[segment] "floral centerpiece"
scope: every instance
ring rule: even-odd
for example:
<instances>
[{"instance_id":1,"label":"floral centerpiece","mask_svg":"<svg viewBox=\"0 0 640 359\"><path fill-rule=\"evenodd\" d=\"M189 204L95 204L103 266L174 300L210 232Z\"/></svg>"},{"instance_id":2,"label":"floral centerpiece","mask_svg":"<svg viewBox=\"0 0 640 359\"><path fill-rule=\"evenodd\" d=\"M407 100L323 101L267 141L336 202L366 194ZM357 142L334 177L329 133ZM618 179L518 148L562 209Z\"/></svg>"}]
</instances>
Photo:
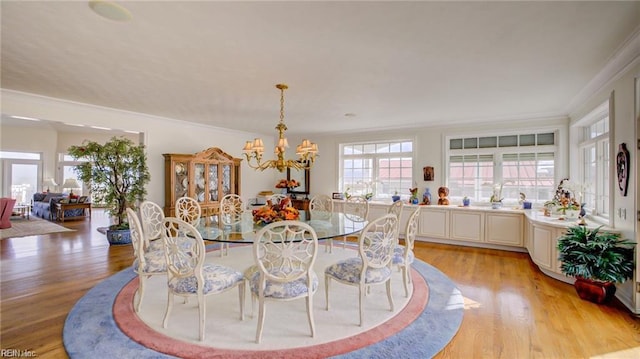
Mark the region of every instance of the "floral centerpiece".
<instances>
[{"instance_id":1,"label":"floral centerpiece","mask_svg":"<svg viewBox=\"0 0 640 359\"><path fill-rule=\"evenodd\" d=\"M287 188L291 190L292 189L300 186L300 184L297 180L293 179L289 180L285 179L281 179L276 185L275 187L280 189Z\"/></svg>"},{"instance_id":2,"label":"floral centerpiece","mask_svg":"<svg viewBox=\"0 0 640 359\"><path fill-rule=\"evenodd\" d=\"M253 219L255 224L265 225L273 222L285 220L298 220L300 215L298 210L291 206L289 197L283 199L278 203L273 204L271 200L268 200L266 205L252 211Z\"/></svg>"}]
</instances>

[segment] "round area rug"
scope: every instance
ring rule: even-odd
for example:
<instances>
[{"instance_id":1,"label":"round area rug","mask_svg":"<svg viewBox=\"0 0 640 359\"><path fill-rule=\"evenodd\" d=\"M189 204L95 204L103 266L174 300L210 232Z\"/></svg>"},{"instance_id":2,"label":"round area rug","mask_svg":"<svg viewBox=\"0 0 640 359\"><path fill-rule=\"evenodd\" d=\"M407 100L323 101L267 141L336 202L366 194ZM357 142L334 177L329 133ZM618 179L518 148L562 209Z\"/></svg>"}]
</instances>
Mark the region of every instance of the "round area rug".
<instances>
[{"instance_id":1,"label":"round area rug","mask_svg":"<svg viewBox=\"0 0 640 359\"><path fill-rule=\"evenodd\" d=\"M123 358L172 358L178 356L183 358L220 357L326 357L332 355L337 358L386 358L390 357L415 358L426 358L434 356L452 339L461 324L463 313L463 297L453 282L435 268L423 262L416 260L413 265L414 271L413 276L416 289L408 306L396 317L362 335L336 341L328 346L312 346L292 351L276 351L268 352L219 350L182 342L155 333L151 330L147 333L128 336L119 328L114 319L114 311L118 311L119 325L131 325L126 321L122 324L122 318L131 318L135 323L136 315L128 311L133 306L117 304L118 298L133 293L125 293L128 284L138 278L131 268L125 269L95 286L76 304L67 317L63 332L63 341L70 358L116 357ZM426 306L420 305L420 313L406 314L412 310L411 303L420 302L420 292L426 297L426 290L418 290L420 285L428 287L428 300ZM411 317L412 323L402 322L403 318ZM137 326L136 330L145 326Z\"/></svg>"}]
</instances>

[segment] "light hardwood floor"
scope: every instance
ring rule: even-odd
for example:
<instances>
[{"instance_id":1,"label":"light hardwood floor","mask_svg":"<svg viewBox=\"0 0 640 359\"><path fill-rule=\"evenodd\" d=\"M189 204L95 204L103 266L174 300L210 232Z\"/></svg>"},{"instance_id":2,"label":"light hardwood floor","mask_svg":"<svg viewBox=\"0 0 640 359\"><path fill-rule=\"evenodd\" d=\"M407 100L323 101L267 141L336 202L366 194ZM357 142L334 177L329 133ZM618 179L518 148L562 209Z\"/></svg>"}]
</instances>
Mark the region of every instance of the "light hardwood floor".
<instances>
[{"instance_id":1,"label":"light hardwood floor","mask_svg":"<svg viewBox=\"0 0 640 359\"><path fill-rule=\"evenodd\" d=\"M456 283L465 297L466 307L460 330L446 348L435 357L443 358L586 358L603 355L612 358L640 358L640 320L616 301L608 305L597 305L579 299L572 286L544 276L530 260L527 254L426 243L417 243L416 257L437 267ZM32 350L39 358L65 358L66 353L62 344L62 330L67 313L88 290L103 279L131 265L133 252L131 246L109 246L104 236L96 230L108 223L103 211L95 210L91 221L85 220L64 222L64 226L77 231L73 232L1 240L1 313L0 349Z\"/></svg>"}]
</instances>

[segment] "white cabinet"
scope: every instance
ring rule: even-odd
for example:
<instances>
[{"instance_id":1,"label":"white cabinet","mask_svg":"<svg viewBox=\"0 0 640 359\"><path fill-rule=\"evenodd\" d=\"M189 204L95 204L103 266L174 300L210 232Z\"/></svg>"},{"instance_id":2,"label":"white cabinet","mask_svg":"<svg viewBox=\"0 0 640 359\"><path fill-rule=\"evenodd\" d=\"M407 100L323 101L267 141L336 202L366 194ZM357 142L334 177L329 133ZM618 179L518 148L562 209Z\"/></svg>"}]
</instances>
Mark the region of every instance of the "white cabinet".
<instances>
[{"instance_id":1,"label":"white cabinet","mask_svg":"<svg viewBox=\"0 0 640 359\"><path fill-rule=\"evenodd\" d=\"M437 238L449 238L449 215L450 211L445 209L439 209L424 207L420 211L419 234L422 236Z\"/></svg>"},{"instance_id":2,"label":"white cabinet","mask_svg":"<svg viewBox=\"0 0 640 359\"><path fill-rule=\"evenodd\" d=\"M450 238L456 240L460 240L476 242L482 242L484 238L484 212L476 211L451 211L450 215L451 217L451 223Z\"/></svg>"},{"instance_id":3,"label":"white cabinet","mask_svg":"<svg viewBox=\"0 0 640 359\"><path fill-rule=\"evenodd\" d=\"M486 222L485 242L489 243L514 246L523 246L523 222L524 222L522 214L500 213L488 212L485 214Z\"/></svg>"},{"instance_id":4,"label":"white cabinet","mask_svg":"<svg viewBox=\"0 0 640 359\"><path fill-rule=\"evenodd\" d=\"M532 253L533 233L533 225L530 220L525 220L524 227L524 245L529 253Z\"/></svg>"},{"instance_id":5,"label":"white cabinet","mask_svg":"<svg viewBox=\"0 0 640 359\"><path fill-rule=\"evenodd\" d=\"M530 252L532 259L539 267L553 271L554 271L554 265L555 261L554 256L556 251L554 247L556 242L556 230L552 227L535 224L533 224L532 248L532 252Z\"/></svg>"}]
</instances>

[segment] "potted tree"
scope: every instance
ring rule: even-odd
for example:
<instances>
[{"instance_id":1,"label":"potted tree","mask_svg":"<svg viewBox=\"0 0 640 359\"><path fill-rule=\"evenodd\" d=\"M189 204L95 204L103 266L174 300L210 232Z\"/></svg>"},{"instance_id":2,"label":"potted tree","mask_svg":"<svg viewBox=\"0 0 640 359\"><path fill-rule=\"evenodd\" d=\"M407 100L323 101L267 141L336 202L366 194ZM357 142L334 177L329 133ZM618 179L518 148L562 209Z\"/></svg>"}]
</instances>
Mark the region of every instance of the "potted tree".
<instances>
[{"instance_id":1,"label":"potted tree","mask_svg":"<svg viewBox=\"0 0 640 359\"><path fill-rule=\"evenodd\" d=\"M621 239L619 234L601 231L601 227L594 229L589 229L585 226L573 226L568 228L566 233L558 239L559 259L562 263L560 268L565 275L576 278L574 286L580 298L597 303L604 303L612 298L616 291L615 282L621 283L632 278L634 267L634 242L625 239Z\"/></svg>"},{"instance_id":2,"label":"potted tree","mask_svg":"<svg viewBox=\"0 0 640 359\"><path fill-rule=\"evenodd\" d=\"M91 193L96 201L107 205L107 210L114 222L107 230L107 238L110 244L122 244L131 243L126 215L126 208L135 208L137 202L143 200L146 194L145 185L150 181L150 176L146 162L146 155L143 144L136 145L129 139L122 137L114 137L104 144L92 141L84 141L82 145L69 147L68 152L74 159L82 159L87 161L75 167L75 171L84 183L90 184Z\"/></svg>"}]
</instances>

